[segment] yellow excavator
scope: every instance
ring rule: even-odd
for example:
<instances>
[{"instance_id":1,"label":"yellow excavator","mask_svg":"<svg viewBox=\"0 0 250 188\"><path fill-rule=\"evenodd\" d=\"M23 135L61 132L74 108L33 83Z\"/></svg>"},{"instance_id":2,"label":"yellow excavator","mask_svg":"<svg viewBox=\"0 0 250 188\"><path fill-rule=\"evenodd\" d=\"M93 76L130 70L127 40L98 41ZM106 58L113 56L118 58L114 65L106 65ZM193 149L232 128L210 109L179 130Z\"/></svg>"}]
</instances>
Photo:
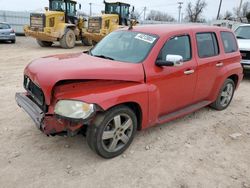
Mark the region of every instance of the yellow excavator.
<instances>
[{"instance_id":1,"label":"yellow excavator","mask_svg":"<svg viewBox=\"0 0 250 188\"><path fill-rule=\"evenodd\" d=\"M95 16L89 17L88 22L88 26L87 30L83 32L83 36L82 41L84 45L94 45L97 43L104 37L108 34L117 29L130 25L134 25L138 22L136 20L131 18L130 13L130 4L119 2L108 2L104 1L105 6L105 10L103 14L100 16ZM131 13L133 14L134 10L133 6L132 9Z\"/></svg>"},{"instance_id":2,"label":"yellow excavator","mask_svg":"<svg viewBox=\"0 0 250 188\"><path fill-rule=\"evenodd\" d=\"M77 3L75 0L49 0L49 7L45 8L46 11L43 13L30 13L30 26L25 26L24 29L26 36L30 36L36 39L38 44L42 47L47 47L52 46L53 42L59 41L62 48L73 48L77 40L82 40L82 31L84 27L84 23L85 19L83 18L78 18L76 14L77 13L76 9ZM79 4L79 9L81 9L81 4Z\"/></svg>"}]
</instances>

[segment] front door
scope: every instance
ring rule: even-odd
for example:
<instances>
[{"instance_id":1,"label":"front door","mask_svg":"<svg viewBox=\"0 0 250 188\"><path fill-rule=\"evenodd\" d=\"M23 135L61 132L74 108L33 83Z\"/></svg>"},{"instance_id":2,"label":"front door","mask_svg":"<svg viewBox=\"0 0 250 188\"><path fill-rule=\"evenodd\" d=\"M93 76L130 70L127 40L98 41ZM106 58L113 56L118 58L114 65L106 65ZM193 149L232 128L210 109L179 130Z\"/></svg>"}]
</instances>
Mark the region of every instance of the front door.
<instances>
[{"instance_id":1,"label":"front door","mask_svg":"<svg viewBox=\"0 0 250 188\"><path fill-rule=\"evenodd\" d=\"M186 34L184 35L180 35L171 37L165 44L159 53L158 60L166 60L166 55L179 55L183 57L184 62L182 66L158 67L155 69L157 73L157 79L155 79L153 84L155 85L157 89L159 102L158 107L158 118L165 115L178 110L192 104L193 102L193 97L195 89L197 78L196 67L197 69L197 64L196 60L192 56L192 50L191 39L190 35Z\"/></svg>"}]
</instances>

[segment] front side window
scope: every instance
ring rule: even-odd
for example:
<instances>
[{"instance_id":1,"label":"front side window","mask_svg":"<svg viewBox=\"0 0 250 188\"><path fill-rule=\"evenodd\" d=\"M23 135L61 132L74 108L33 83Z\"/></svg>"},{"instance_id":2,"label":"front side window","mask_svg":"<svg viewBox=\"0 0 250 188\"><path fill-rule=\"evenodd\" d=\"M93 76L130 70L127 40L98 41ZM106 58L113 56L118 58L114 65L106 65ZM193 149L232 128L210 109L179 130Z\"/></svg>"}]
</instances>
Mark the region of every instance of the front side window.
<instances>
[{"instance_id":1,"label":"front side window","mask_svg":"<svg viewBox=\"0 0 250 188\"><path fill-rule=\"evenodd\" d=\"M177 36L173 37L165 43L165 44L161 50L161 51L158 56L157 60L160 60L165 61L167 55L179 55L183 57L183 61L187 61L191 59L191 47L190 38L188 35L185 35L181 36Z\"/></svg>"},{"instance_id":2,"label":"front side window","mask_svg":"<svg viewBox=\"0 0 250 188\"><path fill-rule=\"evenodd\" d=\"M129 7L128 6L124 6L124 4L121 8L121 16L124 17L128 17L129 15Z\"/></svg>"},{"instance_id":3,"label":"front side window","mask_svg":"<svg viewBox=\"0 0 250 188\"><path fill-rule=\"evenodd\" d=\"M209 57L216 56L219 54L219 48L217 38L215 33L211 33L207 32L209 33L200 33L196 34L197 46L198 50L198 54L200 58L205 58Z\"/></svg>"},{"instance_id":4,"label":"front side window","mask_svg":"<svg viewBox=\"0 0 250 188\"><path fill-rule=\"evenodd\" d=\"M250 39L250 26L240 26L240 28L239 26L235 32L237 38L240 39Z\"/></svg>"},{"instance_id":5,"label":"front side window","mask_svg":"<svg viewBox=\"0 0 250 188\"><path fill-rule=\"evenodd\" d=\"M231 32L221 32L221 36L223 43L225 53L229 53L236 52L238 49L237 43L234 36Z\"/></svg>"},{"instance_id":6,"label":"front side window","mask_svg":"<svg viewBox=\"0 0 250 188\"><path fill-rule=\"evenodd\" d=\"M74 3L67 3L67 14L70 16L75 16L76 14L76 4Z\"/></svg>"},{"instance_id":7,"label":"front side window","mask_svg":"<svg viewBox=\"0 0 250 188\"><path fill-rule=\"evenodd\" d=\"M133 63L139 63L143 61L147 56L153 47L156 42L158 38L158 36L150 34L143 33L130 31L117 31L111 33L98 43L93 50L90 51L90 55L103 58L119 61Z\"/></svg>"}]
</instances>

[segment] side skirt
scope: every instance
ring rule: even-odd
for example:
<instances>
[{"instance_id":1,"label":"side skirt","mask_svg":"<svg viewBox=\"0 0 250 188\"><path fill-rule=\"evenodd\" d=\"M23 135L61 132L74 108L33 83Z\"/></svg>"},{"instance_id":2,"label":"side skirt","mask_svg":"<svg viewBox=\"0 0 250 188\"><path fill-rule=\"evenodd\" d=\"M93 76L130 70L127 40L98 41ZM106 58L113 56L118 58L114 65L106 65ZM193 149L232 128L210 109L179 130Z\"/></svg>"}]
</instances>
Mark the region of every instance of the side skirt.
<instances>
[{"instance_id":1,"label":"side skirt","mask_svg":"<svg viewBox=\"0 0 250 188\"><path fill-rule=\"evenodd\" d=\"M194 104L182 109L163 116L159 117L158 122L158 124L162 124L176 119L180 117L182 117L186 115L191 113L211 104L211 101L201 101L201 102Z\"/></svg>"}]
</instances>

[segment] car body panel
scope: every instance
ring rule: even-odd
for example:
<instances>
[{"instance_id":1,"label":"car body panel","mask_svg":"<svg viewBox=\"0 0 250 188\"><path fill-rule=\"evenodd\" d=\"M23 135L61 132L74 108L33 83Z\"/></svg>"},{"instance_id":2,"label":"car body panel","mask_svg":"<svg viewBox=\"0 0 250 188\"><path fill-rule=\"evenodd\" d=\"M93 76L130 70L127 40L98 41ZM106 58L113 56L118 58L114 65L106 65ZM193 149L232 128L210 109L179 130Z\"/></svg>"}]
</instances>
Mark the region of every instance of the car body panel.
<instances>
[{"instance_id":1,"label":"car body panel","mask_svg":"<svg viewBox=\"0 0 250 188\"><path fill-rule=\"evenodd\" d=\"M137 82L144 83L144 73L142 64L133 64L129 63L117 62L105 59L102 59L95 57L82 53L77 53L73 54L67 54L51 56L46 57L38 59L34 61L26 67L24 73L38 85L43 90L45 97L47 106L51 101L51 95L53 88L57 83L61 81L84 80L117 80Z\"/></svg>"}]
</instances>

